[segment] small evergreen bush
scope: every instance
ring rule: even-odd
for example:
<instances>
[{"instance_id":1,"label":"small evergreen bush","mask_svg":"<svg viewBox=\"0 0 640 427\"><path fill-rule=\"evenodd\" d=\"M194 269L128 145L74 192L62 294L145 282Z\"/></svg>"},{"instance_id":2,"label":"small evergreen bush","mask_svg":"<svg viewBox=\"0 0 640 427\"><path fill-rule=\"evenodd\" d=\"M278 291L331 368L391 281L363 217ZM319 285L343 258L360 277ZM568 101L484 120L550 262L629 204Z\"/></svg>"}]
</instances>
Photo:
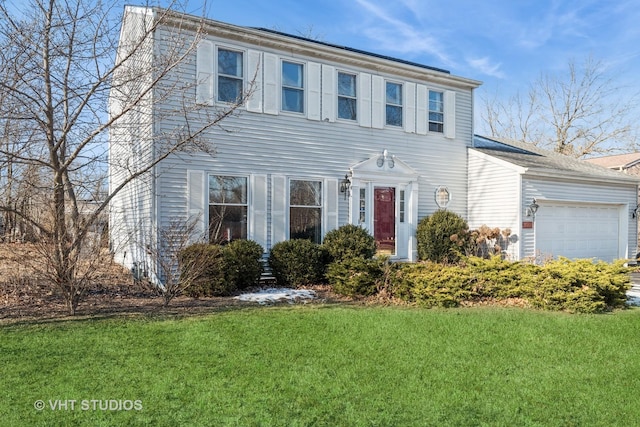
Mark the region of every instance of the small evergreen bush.
<instances>
[{"instance_id":1,"label":"small evergreen bush","mask_svg":"<svg viewBox=\"0 0 640 427\"><path fill-rule=\"evenodd\" d=\"M225 262L225 280L231 284L237 289L242 290L254 285L258 282L264 269L262 261L263 247L256 242L251 240L235 240L223 247L223 254Z\"/></svg>"},{"instance_id":2,"label":"small evergreen bush","mask_svg":"<svg viewBox=\"0 0 640 427\"><path fill-rule=\"evenodd\" d=\"M324 279L327 261L327 256L325 251L320 245L305 239L293 239L275 244L271 250L268 261L270 267L278 285L289 287L299 287L308 285L321 283Z\"/></svg>"},{"instance_id":3,"label":"small evergreen bush","mask_svg":"<svg viewBox=\"0 0 640 427\"><path fill-rule=\"evenodd\" d=\"M378 290L383 278L383 261L379 259L366 259L362 257L347 257L341 260L335 261L329 265L327 272L327 278L334 291L339 294L350 296L367 296L374 295Z\"/></svg>"},{"instance_id":4,"label":"small evergreen bush","mask_svg":"<svg viewBox=\"0 0 640 427\"><path fill-rule=\"evenodd\" d=\"M429 260L434 262L447 263L454 263L460 260L464 242L456 237L467 233L468 226L465 220L460 216L453 212L445 210L438 210L428 217L423 218L419 223L417 227L417 237L418 255L421 260Z\"/></svg>"},{"instance_id":5,"label":"small evergreen bush","mask_svg":"<svg viewBox=\"0 0 640 427\"><path fill-rule=\"evenodd\" d=\"M365 259L370 259L376 254L376 244L375 239L365 228L349 223L327 233L323 242L323 246L333 261L341 261L350 258L358 257Z\"/></svg>"},{"instance_id":6,"label":"small evergreen bush","mask_svg":"<svg viewBox=\"0 0 640 427\"><path fill-rule=\"evenodd\" d=\"M181 281L191 281L191 284L183 291L188 295L195 298L204 297L228 295L235 291L235 286L225 280L225 271L226 267L222 249L220 246L203 243L198 243L189 246L180 252L178 257Z\"/></svg>"}]
</instances>

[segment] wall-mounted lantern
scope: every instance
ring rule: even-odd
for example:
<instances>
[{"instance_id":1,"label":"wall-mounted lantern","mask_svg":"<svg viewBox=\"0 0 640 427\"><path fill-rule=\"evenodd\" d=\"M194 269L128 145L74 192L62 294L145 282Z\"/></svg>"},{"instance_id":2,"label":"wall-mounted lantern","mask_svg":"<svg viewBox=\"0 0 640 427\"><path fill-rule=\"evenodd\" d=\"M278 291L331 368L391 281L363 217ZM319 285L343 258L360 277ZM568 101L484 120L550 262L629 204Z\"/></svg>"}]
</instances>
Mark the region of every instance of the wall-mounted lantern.
<instances>
[{"instance_id":1,"label":"wall-mounted lantern","mask_svg":"<svg viewBox=\"0 0 640 427\"><path fill-rule=\"evenodd\" d=\"M344 194L345 201L348 197L348 195L351 184L348 173L344 175L346 176L340 182L340 193Z\"/></svg>"},{"instance_id":2,"label":"wall-mounted lantern","mask_svg":"<svg viewBox=\"0 0 640 427\"><path fill-rule=\"evenodd\" d=\"M527 217L531 217L535 219L535 215L539 208L539 206L537 203L535 198L534 198L531 204L528 205L526 211L526 215Z\"/></svg>"}]
</instances>

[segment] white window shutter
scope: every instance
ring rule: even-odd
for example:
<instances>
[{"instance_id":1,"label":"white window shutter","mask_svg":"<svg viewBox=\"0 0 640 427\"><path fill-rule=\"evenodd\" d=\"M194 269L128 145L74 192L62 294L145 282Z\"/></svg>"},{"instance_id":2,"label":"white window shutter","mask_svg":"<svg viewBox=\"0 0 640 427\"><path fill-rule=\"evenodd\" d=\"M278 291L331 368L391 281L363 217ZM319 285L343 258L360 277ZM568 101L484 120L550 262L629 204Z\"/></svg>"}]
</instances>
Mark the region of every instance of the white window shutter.
<instances>
[{"instance_id":1,"label":"white window shutter","mask_svg":"<svg viewBox=\"0 0 640 427\"><path fill-rule=\"evenodd\" d=\"M380 129L384 128L385 120L386 93L385 88L385 82L383 77L374 75L372 78L372 127L375 128Z\"/></svg>"},{"instance_id":2,"label":"white window shutter","mask_svg":"<svg viewBox=\"0 0 640 427\"><path fill-rule=\"evenodd\" d=\"M358 98L358 121L360 126L365 127L371 127L372 123L372 103L371 94L372 90L371 85L371 75L366 73L360 73L358 77L359 83L358 87L359 91L357 94Z\"/></svg>"},{"instance_id":3,"label":"white window shutter","mask_svg":"<svg viewBox=\"0 0 640 427\"><path fill-rule=\"evenodd\" d=\"M338 179L325 179L325 201L324 205L325 211L325 216L324 232L326 233L337 228L338 228Z\"/></svg>"},{"instance_id":4,"label":"white window shutter","mask_svg":"<svg viewBox=\"0 0 640 427\"><path fill-rule=\"evenodd\" d=\"M263 92L262 89L262 56L261 52L253 50L248 50L248 69L246 78L248 82L248 89L253 90L247 101L246 107L247 111L261 113L263 108L262 97Z\"/></svg>"},{"instance_id":5,"label":"white window shutter","mask_svg":"<svg viewBox=\"0 0 640 427\"><path fill-rule=\"evenodd\" d=\"M196 103L204 105L213 105L214 87L214 47L212 42L205 40L201 40L198 45L197 49L196 68Z\"/></svg>"},{"instance_id":6,"label":"white window shutter","mask_svg":"<svg viewBox=\"0 0 640 427\"><path fill-rule=\"evenodd\" d=\"M266 250L267 240L267 175L252 175L250 179L251 181L251 223L250 238L262 246L264 250Z\"/></svg>"},{"instance_id":7,"label":"white window shutter","mask_svg":"<svg viewBox=\"0 0 640 427\"><path fill-rule=\"evenodd\" d=\"M404 128L405 132L410 133L416 133L416 83L408 82L403 85L404 97Z\"/></svg>"},{"instance_id":8,"label":"white window shutter","mask_svg":"<svg viewBox=\"0 0 640 427\"><path fill-rule=\"evenodd\" d=\"M279 242L287 240L287 219L287 181L285 176L272 175L272 198L271 221L271 232L272 236L271 243L272 246Z\"/></svg>"},{"instance_id":9,"label":"white window shutter","mask_svg":"<svg viewBox=\"0 0 640 427\"><path fill-rule=\"evenodd\" d=\"M274 54L268 53L264 53L263 58L264 69L263 76L263 101L264 113L276 115L278 114L279 97L278 82L279 78L278 61L278 57Z\"/></svg>"},{"instance_id":10,"label":"white window shutter","mask_svg":"<svg viewBox=\"0 0 640 427\"><path fill-rule=\"evenodd\" d=\"M188 218L189 222L193 221L195 224L192 240L197 241L205 240L205 199L206 195L205 188L205 173L202 171L187 170L187 174L188 202L187 200Z\"/></svg>"},{"instance_id":11,"label":"white window shutter","mask_svg":"<svg viewBox=\"0 0 640 427\"><path fill-rule=\"evenodd\" d=\"M456 112L456 91L445 91L444 98L444 137L451 139L455 139L456 123L455 124Z\"/></svg>"},{"instance_id":12,"label":"white window shutter","mask_svg":"<svg viewBox=\"0 0 640 427\"><path fill-rule=\"evenodd\" d=\"M336 118L336 105L337 101L336 94L336 74L335 67L322 64L322 120L328 120L330 122L335 122Z\"/></svg>"},{"instance_id":13,"label":"white window shutter","mask_svg":"<svg viewBox=\"0 0 640 427\"><path fill-rule=\"evenodd\" d=\"M308 92L307 103L308 101L307 110L307 118L311 120L320 120L321 106L321 64L313 62L307 62L307 75L308 79L307 86Z\"/></svg>"},{"instance_id":14,"label":"white window shutter","mask_svg":"<svg viewBox=\"0 0 640 427\"><path fill-rule=\"evenodd\" d=\"M426 86L418 84L416 90L416 133L422 135L426 135L428 128L428 91Z\"/></svg>"}]
</instances>

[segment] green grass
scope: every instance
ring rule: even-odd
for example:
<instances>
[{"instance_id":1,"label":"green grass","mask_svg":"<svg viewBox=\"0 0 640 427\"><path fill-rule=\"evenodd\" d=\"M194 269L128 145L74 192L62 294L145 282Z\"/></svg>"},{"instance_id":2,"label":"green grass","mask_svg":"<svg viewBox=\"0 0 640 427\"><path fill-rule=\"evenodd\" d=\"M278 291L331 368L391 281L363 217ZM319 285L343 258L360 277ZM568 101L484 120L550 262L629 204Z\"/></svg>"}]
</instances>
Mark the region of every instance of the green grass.
<instances>
[{"instance_id":1,"label":"green grass","mask_svg":"<svg viewBox=\"0 0 640 427\"><path fill-rule=\"evenodd\" d=\"M144 425L157 426L254 425L301 426L548 425L555 426L632 425L640 420L640 308L604 315L573 315L517 309L487 308L436 310L391 307L296 306L236 310L180 319L144 317L10 325L0 326L0 425ZM82 399L141 400L142 410L119 411L81 410ZM78 400L75 411L50 410L48 400ZM40 412L33 408L35 400L44 400L47 407Z\"/></svg>"}]
</instances>

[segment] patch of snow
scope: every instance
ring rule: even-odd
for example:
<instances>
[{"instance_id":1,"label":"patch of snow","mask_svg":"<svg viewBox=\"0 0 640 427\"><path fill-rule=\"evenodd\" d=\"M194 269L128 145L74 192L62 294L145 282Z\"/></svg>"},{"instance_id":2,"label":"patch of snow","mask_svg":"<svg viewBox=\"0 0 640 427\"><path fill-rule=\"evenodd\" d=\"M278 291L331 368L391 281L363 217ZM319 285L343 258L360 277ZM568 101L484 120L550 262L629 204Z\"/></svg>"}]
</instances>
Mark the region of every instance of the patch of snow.
<instances>
[{"instance_id":1,"label":"patch of snow","mask_svg":"<svg viewBox=\"0 0 640 427\"><path fill-rule=\"evenodd\" d=\"M315 291L311 290L282 288L268 288L252 293L245 293L233 298L244 301L256 302L263 305L269 303L273 303L279 301L286 301L293 304L296 300L301 300L305 301L311 299L315 299L316 295Z\"/></svg>"},{"instance_id":2,"label":"patch of snow","mask_svg":"<svg viewBox=\"0 0 640 427\"><path fill-rule=\"evenodd\" d=\"M628 305L635 306L640 306L640 287L634 286L628 291L627 292L627 301Z\"/></svg>"}]
</instances>

